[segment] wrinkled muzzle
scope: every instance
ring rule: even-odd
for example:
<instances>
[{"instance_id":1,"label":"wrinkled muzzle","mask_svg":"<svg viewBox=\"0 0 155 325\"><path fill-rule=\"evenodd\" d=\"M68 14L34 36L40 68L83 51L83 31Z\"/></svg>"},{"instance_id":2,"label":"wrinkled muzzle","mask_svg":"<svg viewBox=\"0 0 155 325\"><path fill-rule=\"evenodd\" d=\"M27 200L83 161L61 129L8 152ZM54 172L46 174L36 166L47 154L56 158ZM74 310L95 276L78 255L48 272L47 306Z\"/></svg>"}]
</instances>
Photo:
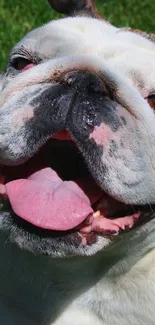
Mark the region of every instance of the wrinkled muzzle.
<instances>
[{"instance_id":1,"label":"wrinkled muzzle","mask_svg":"<svg viewBox=\"0 0 155 325\"><path fill-rule=\"evenodd\" d=\"M124 77L111 71L109 67L99 60L86 56L81 56L48 61L20 74L3 89L0 102L0 160L1 164L13 166L23 164L36 154L39 149L44 146L49 139L59 133L66 131L79 149L96 183L107 193L119 201L130 204L147 204L155 199L153 191L155 184L154 178L152 177L154 161L149 153L154 149L155 137L153 123L153 113L148 110L147 104L134 87L126 81Z\"/></svg>"}]
</instances>

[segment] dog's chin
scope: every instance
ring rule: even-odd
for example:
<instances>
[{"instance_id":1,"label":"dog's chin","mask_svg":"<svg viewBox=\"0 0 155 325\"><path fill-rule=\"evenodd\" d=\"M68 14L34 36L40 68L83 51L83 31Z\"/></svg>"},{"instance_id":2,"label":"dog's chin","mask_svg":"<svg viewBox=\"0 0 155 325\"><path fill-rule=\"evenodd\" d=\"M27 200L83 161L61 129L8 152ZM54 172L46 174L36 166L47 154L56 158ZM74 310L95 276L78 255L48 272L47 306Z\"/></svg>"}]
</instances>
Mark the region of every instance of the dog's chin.
<instances>
[{"instance_id":1,"label":"dog's chin","mask_svg":"<svg viewBox=\"0 0 155 325\"><path fill-rule=\"evenodd\" d=\"M76 145L72 140L67 133L56 134L55 139L50 139L46 144L37 154L22 165L13 167L1 167L2 176L1 188L16 181L29 179L33 181L37 178L32 175L39 175L38 189L40 186L40 175L51 177L45 173L50 170L56 174L52 175L52 181L48 179L51 182L56 181L59 174L60 190L63 183L70 184L63 187L63 197L68 199L68 186L76 194L80 195L80 209L79 203L75 201L72 209L72 202L69 202L73 219L69 215L66 222L65 212L60 213L62 218L55 214L55 219L59 221L52 220L50 224L46 217L46 211L43 211L43 219L38 219L31 216L20 215L20 207L17 209L19 213L14 208L14 199L10 198L10 192L4 192L0 198L1 202L0 207L0 229L7 234L8 239L23 249L39 254L49 255L55 257L83 255L89 256L97 253L105 248L119 238L121 240L127 232L132 232L139 227L153 218L154 214L154 206L147 206L128 205L122 202L117 201L101 189L92 177L82 156ZM60 202L58 210L63 209L70 215L64 198L64 202ZM84 206L87 212L85 216L79 216L83 208L83 199L89 207ZM70 194L70 199L75 199L75 195ZM26 202L27 205L33 206L33 202ZM41 202L35 202L35 208ZM56 204L56 198L52 206ZM24 205L21 209L25 210ZM37 214L41 215L40 210ZM16 187L16 183L12 185ZM50 182L50 190L52 186ZM61 218L65 219L61 222ZM44 178L41 182L44 183ZM29 198L31 201L31 194Z\"/></svg>"},{"instance_id":2,"label":"dog's chin","mask_svg":"<svg viewBox=\"0 0 155 325\"><path fill-rule=\"evenodd\" d=\"M31 252L36 255L43 255L50 256L56 258L63 257L86 256L90 256L95 254L99 252L106 247L111 243L111 239L107 237L101 236L94 233L90 234L87 238L87 243L82 244L82 237L78 231L72 230L74 231L62 232L50 231L42 230L36 227L25 222L21 222L17 216L10 211L8 212L1 212L0 217L0 230L6 235L7 239L7 244L12 243L13 245L17 245L20 249L25 250ZM84 238L86 239L86 235Z\"/></svg>"},{"instance_id":3,"label":"dog's chin","mask_svg":"<svg viewBox=\"0 0 155 325\"><path fill-rule=\"evenodd\" d=\"M128 232L133 233L147 223L154 218L154 214L150 212L149 206L147 212L146 210L146 214L142 213L142 220L138 223L131 229L120 233L116 236L106 235L99 234L95 232L85 235L76 230L62 232L43 230L28 223L23 221L11 211L5 211L0 213L0 229L6 236L7 244L12 243L13 245L17 245L20 249L28 251L36 255L45 255L50 256L56 258L63 257L86 256L91 256L101 252L115 242L122 241Z\"/></svg>"}]
</instances>

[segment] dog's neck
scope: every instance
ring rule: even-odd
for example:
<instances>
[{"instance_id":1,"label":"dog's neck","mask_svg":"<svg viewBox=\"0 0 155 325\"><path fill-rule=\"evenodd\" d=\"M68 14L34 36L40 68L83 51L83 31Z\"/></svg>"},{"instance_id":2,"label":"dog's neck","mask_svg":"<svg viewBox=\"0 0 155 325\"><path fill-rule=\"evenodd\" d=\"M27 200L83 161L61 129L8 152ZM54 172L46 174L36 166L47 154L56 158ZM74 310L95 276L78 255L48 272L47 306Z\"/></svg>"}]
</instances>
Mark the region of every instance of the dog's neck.
<instances>
[{"instance_id":1,"label":"dog's neck","mask_svg":"<svg viewBox=\"0 0 155 325\"><path fill-rule=\"evenodd\" d=\"M0 236L0 253L1 257L0 270L1 275L0 280L1 294L3 302L6 301L6 305L14 306L15 311L13 314L15 315L18 308L25 313L25 318L34 320L34 324L43 324L56 317L61 311L59 308L63 308L69 304L76 296L94 285L99 277L98 257L95 258L96 263L92 262L92 258L87 258L83 257L54 259L47 256L38 256L22 250L15 245L7 241L7 238L1 231ZM5 310L3 305L2 310ZM0 313L1 315L1 306L0 308ZM5 316L10 313L8 312Z\"/></svg>"},{"instance_id":2,"label":"dog's neck","mask_svg":"<svg viewBox=\"0 0 155 325\"><path fill-rule=\"evenodd\" d=\"M1 258L0 271L0 278L1 294L3 302L2 310L4 310L4 302L6 302L6 309L8 305L8 314L13 315L7 317L14 317L19 310L24 316L26 320L30 319L32 324L46 324L50 319L54 319L64 308L80 295L94 286L107 273L108 277L120 275L120 268L122 273L128 272L131 267L145 254L154 246L155 241L154 237L155 225L155 221L153 220L143 227L143 231L138 231L132 234L127 234L123 242L119 241L101 253L93 257L80 257L65 259L53 259L47 256L37 256L32 253L25 252L13 244L9 243L5 235L1 233L0 242L0 254ZM14 320L10 321L5 320L5 324L17 324ZM10 306L14 306L14 312L10 313ZM130 239L130 245L127 244ZM19 320L19 314L17 319Z\"/></svg>"}]
</instances>

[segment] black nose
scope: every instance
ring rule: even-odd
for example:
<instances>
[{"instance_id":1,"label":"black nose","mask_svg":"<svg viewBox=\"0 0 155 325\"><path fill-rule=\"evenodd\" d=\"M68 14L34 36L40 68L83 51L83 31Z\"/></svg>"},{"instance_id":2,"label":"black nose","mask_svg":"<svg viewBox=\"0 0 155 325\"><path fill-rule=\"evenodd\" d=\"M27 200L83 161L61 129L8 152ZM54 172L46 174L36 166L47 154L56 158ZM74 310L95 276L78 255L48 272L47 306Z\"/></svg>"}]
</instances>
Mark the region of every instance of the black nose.
<instances>
[{"instance_id":1,"label":"black nose","mask_svg":"<svg viewBox=\"0 0 155 325\"><path fill-rule=\"evenodd\" d=\"M81 92L103 92L103 88L104 89L102 80L96 75L90 72L80 71L75 71L67 74L64 81L71 87L73 87L77 90Z\"/></svg>"}]
</instances>

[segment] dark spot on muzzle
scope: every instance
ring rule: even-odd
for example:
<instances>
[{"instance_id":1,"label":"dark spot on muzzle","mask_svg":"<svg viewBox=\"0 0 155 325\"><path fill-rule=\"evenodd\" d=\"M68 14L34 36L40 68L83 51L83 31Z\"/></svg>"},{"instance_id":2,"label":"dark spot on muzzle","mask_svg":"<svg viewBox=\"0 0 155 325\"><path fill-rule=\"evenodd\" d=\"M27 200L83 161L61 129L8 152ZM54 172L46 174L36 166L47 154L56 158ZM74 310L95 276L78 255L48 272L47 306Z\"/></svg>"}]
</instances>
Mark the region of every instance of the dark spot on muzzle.
<instances>
[{"instance_id":1,"label":"dark spot on muzzle","mask_svg":"<svg viewBox=\"0 0 155 325\"><path fill-rule=\"evenodd\" d=\"M101 105L101 99L104 103L104 98L108 96L108 92L105 88L104 84L100 77L90 72L86 71L81 72L77 71L73 71L61 76L55 85L48 85L43 92L30 102L30 105L34 107L34 117L29 121L27 123L26 127L35 132L35 138L38 134L38 141L42 136L46 137L50 136L63 129L68 129L70 132L70 122L73 116L76 120L75 124L80 124L83 128L87 130L87 135L93 130L94 125L100 123L95 120L96 115L97 107ZM39 129L41 132L40 134Z\"/></svg>"},{"instance_id":2,"label":"dark spot on muzzle","mask_svg":"<svg viewBox=\"0 0 155 325\"><path fill-rule=\"evenodd\" d=\"M24 127L29 130L27 140L28 145L34 147L34 141L36 143L42 139L41 143L44 143L44 139L46 139L58 132L64 129L67 129L76 141L80 144L84 145L84 143L90 142L89 137L95 126L100 126L101 122L107 125L115 132L122 126L122 122L117 114L117 109L116 111L117 104L110 96L108 88L105 82L97 74L87 71L73 71L62 75L56 84L48 84L44 91L29 103L34 107L34 116Z\"/></svg>"},{"instance_id":3,"label":"dark spot on muzzle","mask_svg":"<svg viewBox=\"0 0 155 325\"><path fill-rule=\"evenodd\" d=\"M97 148L96 144L90 139L90 135L93 131L95 127L103 123L109 126L114 133L122 126L122 122L117 114L116 108L117 104L110 96L105 82L95 73L88 71L75 71L73 72L69 72L60 76L59 80L55 80L54 84L49 82L38 87L38 93L36 96L32 91L30 98L27 100L29 105L33 107L33 114L32 118L24 122L21 129L16 134L16 146L20 148L20 143L18 143L18 138L21 139L21 133L24 140L24 144L16 157L15 164L23 162L34 155L39 148L45 144L48 139L58 132L65 129L69 131L70 134L81 150L83 152L89 151L86 156L90 157L90 153L94 152L95 156L101 156L101 152L96 152ZM5 161L10 164L9 152L7 153ZM22 104L22 99L20 103Z\"/></svg>"}]
</instances>

